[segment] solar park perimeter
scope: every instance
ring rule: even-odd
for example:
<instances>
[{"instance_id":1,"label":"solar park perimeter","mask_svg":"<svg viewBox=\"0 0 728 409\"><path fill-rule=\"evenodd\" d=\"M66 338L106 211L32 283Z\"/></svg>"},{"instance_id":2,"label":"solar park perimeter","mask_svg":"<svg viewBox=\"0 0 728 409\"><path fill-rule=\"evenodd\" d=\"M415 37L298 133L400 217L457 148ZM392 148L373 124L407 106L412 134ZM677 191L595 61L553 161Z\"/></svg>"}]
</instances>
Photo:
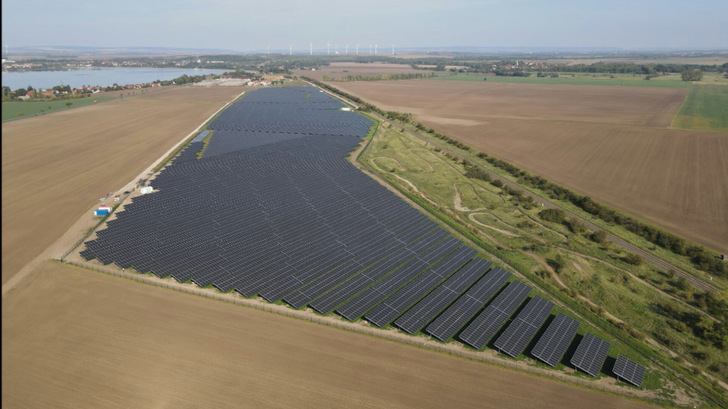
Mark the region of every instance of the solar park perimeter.
<instances>
[{"instance_id":1,"label":"solar park perimeter","mask_svg":"<svg viewBox=\"0 0 728 409\"><path fill-rule=\"evenodd\" d=\"M152 181L156 193L137 197L86 244L83 258L186 282L252 297L257 295L270 302L284 302L295 308L310 307L324 315L334 311L349 320L363 318L381 328L393 323L410 334L424 331L441 340L457 339L479 350L490 344L512 356L519 357L548 320L553 304L534 294L532 288L511 278L510 274L478 256L476 252L350 164L345 158L368 132L372 122L360 115L343 110L344 105L313 87L286 87L253 92L223 112L207 128L213 132L207 145L197 138ZM567 340L543 341L548 364L564 357L577 329ZM602 368L608 350L595 354L582 342L574 341L592 363L587 372L596 377Z\"/></svg>"}]
</instances>

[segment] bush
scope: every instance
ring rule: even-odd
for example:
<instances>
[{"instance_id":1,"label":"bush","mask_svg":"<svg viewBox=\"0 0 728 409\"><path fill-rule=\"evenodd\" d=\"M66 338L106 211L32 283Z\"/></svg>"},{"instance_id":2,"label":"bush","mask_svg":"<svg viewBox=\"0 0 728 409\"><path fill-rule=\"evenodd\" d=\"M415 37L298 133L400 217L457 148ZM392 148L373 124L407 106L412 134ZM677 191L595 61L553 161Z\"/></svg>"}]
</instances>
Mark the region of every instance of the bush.
<instances>
[{"instance_id":1,"label":"bush","mask_svg":"<svg viewBox=\"0 0 728 409\"><path fill-rule=\"evenodd\" d=\"M608 239L608 234L606 231L602 230L598 230L590 235L590 239L595 242L602 245L606 244Z\"/></svg>"},{"instance_id":2,"label":"bush","mask_svg":"<svg viewBox=\"0 0 728 409\"><path fill-rule=\"evenodd\" d=\"M538 215L541 219L552 222L562 224L565 220L565 214L563 210L559 209L549 209L551 208L542 210Z\"/></svg>"},{"instance_id":3,"label":"bush","mask_svg":"<svg viewBox=\"0 0 728 409\"><path fill-rule=\"evenodd\" d=\"M639 256L633 253L627 253L623 259L626 263L638 266L638 265L642 264L643 260L642 257Z\"/></svg>"},{"instance_id":4,"label":"bush","mask_svg":"<svg viewBox=\"0 0 728 409\"><path fill-rule=\"evenodd\" d=\"M490 175L482 168L478 166L469 166L465 174L466 177L471 178L478 179L489 182L491 179Z\"/></svg>"},{"instance_id":5,"label":"bush","mask_svg":"<svg viewBox=\"0 0 728 409\"><path fill-rule=\"evenodd\" d=\"M570 218L566 223L567 226L572 233L579 234L585 233L588 230L585 225L575 218Z\"/></svg>"}]
</instances>

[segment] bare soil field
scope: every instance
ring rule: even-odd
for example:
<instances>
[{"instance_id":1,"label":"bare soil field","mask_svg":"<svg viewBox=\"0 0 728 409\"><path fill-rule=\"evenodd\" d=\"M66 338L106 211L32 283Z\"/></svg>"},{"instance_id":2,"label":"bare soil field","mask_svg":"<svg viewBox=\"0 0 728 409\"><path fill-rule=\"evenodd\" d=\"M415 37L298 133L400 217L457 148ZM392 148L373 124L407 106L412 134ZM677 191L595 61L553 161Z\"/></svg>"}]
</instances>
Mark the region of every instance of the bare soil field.
<instances>
[{"instance_id":1,"label":"bare soil field","mask_svg":"<svg viewBox=\"0 0 728 409\"><path fill-rule=\"evenodd\" d=\"M689 89L675 88L645 88L494 83L464 83L415 80L405 81L335 83L337 87L385 109L413 113L416 119L480 150L497 156L609 205L721 252L728 253L728 162L728 133L667 129Z\"/></svg>"},{"instance_id":2,"label":"bare soil field","mask_svg":"<svg viewBox=\"0 0 728 409\"><path fill-rule=\"evenodd\" d=\"M62 235L84 211L89 211L99 197L120 188L227 102L241 92L241 88L216 87L212 88L189 87L161 90L142 95L2 124L2 280L3 284L22 267Z\"/></svg>"},{"instance_id":3,"label":"bare soil field","mask_svg":"<svg viewBox=\"0 0 728 409\"><path fill-rule=\"evenodd\" d=\"M594 408L633 408L649 406L629 400L404 345L273 314L171 291L47 261L2 300L2 406L10 408L41 407L67 408L250 407L312 407L433 408L452 407L525 408L589 407Z\"/></svg>"},{"instance_id":4,"label":"bare soil field","mask_svg":"<svg viewBox=\"0 0 728 409\"><path fill-rule=\"evenodd\" d=\"M400 64L376 63L345 63L332 63L328 66L324 66L315 71L301 70L293 71L298 75L303 75L317 80L322 81L324 75L336 79L341 79L349 75L365 75L382 74L405 73L414 73L427 74L432 71L426 70L416 70L408 65Z\"/></svg>"}]
</instances>

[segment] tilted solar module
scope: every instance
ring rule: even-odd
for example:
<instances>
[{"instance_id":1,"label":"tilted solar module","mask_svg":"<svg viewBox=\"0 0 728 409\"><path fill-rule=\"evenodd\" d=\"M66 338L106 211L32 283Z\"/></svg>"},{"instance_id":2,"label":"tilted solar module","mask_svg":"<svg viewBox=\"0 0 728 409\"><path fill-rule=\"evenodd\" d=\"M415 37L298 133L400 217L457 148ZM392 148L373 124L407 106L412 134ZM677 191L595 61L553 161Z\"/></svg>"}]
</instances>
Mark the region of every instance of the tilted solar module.
<instances>
[{"instance_id":1,"label":"tilted solar module","mask_svg":"<svg viewBox=\"0 0 728 409\"><path fill-rule=\"evenodd\" d=\"M638 387L641 387L646 371L645 367L630 360L620 354L616 360L613 369L613 373L622 379Z\"/></svg>"},{"instance_id":2,"label":"tilted solar module","mask_svg":"<svg viewBox=\"0 0 728 409\"><path fill-rule=\"evenodd\" d=\"M490 268L491 263L481 258L476 258L454 274L395 321L394 325L409 333L414 333L420 330L461 294L483 275Z\"/></svg>"},{"instance_id":3,"label":"tilted solar module","mask_svg":"<svg viewBox=\"0 0 728 409\"><path fill-rule=\"evenodd\" d=\"M426 327L425 332L444 342L453 337L459 329L463 327L496 293L510 278L511 274L500 268L498 266L489 272L476 283L464 294L431 323Z\"/></svg>"},{"instance_id":4,"label":"tilted solar module","mask_svg":"<svg viewBox=\"0 0 728 409\"><path fill-rule=\"evenodd\" d=\"M534 347L531 352L534 356L549 365L555 367L563 357L581 324L577 321L569 317L562 313L558 313L554 319L549 325Z\"/></svg>"},{"instance_id":5,"label":"tilted solar module","mask_svg":"<svg viewBox=\"0 0 728 409\"><path fill-rule=\"evenodd\" d=\"M494 342L494 346L501 351L515 358L519 356L547 318L553 308L554 304L538 296L534 296L526 305L507 328Z\"/></svg>"},{"instance_id":6,"label":"tilted solar module","mask_svg":"<svg viewBox=\"0 0 728 409\"><path fill-rule=\"evenodd\" d=\"M389 297L416 277L417 277L431 265L449 254L462 245L463 243L453 237L450 237L437 243L431 248L416 258L367 289L341 307L337 308L336 312L345 318L352 321L360 317Z\"/></svg>"},{"instance_id":7,"label":"tilted solar module","mask_svg":"<svg viewBox=\"0 0 728 409\"><path fill-rule=\"evenodd\" d=\"M364 316L366 320L380 327L387 325L403 313L418 300L427 294L435 288L446 278L456 271L478 253L468 247L461 247L442 261L423 273L406 286Z\"/></svg>"},{"instance_id":8,"label":"tilted solar module","mask_svg":"<svg viewBox=\"0 0 728 409\"><path fill-rule=\"evenodd\" d=\"M459 335L459 339L471 346L477 349L482 349L498 331L507 320L526 298L532 289L528 286L518 281L513 281L494 299L492 303L485 308Z\"/></svg>"},{"instance_id":9,"label":"tilted solar module","mask_svg":"<svg viewBox=\"0 0 728 409\"><path fill-rule=\"evenodd\" d=\"M571 363L577 368L595 377L598 375L607 357L610 347L609 343L588 332L583 338L580 343L571 359Z\"/></svg>"}]
</instances>

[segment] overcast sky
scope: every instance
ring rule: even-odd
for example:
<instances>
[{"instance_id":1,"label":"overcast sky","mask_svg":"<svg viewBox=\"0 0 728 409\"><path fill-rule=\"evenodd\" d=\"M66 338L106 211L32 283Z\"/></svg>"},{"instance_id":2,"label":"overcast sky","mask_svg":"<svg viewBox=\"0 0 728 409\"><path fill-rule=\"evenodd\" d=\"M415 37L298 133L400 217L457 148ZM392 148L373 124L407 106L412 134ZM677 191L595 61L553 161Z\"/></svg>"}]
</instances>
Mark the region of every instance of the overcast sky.
<instances>
[{"instance_id":1,"label":"overcast sky","mask_svg":"<svg viewBox=\"0 0 728 409\"><path fill-rule=\"evenodd\" d=\"M372 0L355 2L314 0L301 1L173 0L124 0L120 1L86 0L65 1L51 0L2 0L2 42L10 47L29 46L162 47L221 49L246 52L266 49L287 49L291 43L296 51L308 50L310 42L317 49L325 49L327 43L337 43L341 52L345 44L360 44L360 50L376 43L381 47L440 47L461 46L484 47L611 47L626 49L668 48L673 49L697 49L728 48L728 0L701 1L589 0L472 0L418 1Z\"/></svg>"}]
</instances>

